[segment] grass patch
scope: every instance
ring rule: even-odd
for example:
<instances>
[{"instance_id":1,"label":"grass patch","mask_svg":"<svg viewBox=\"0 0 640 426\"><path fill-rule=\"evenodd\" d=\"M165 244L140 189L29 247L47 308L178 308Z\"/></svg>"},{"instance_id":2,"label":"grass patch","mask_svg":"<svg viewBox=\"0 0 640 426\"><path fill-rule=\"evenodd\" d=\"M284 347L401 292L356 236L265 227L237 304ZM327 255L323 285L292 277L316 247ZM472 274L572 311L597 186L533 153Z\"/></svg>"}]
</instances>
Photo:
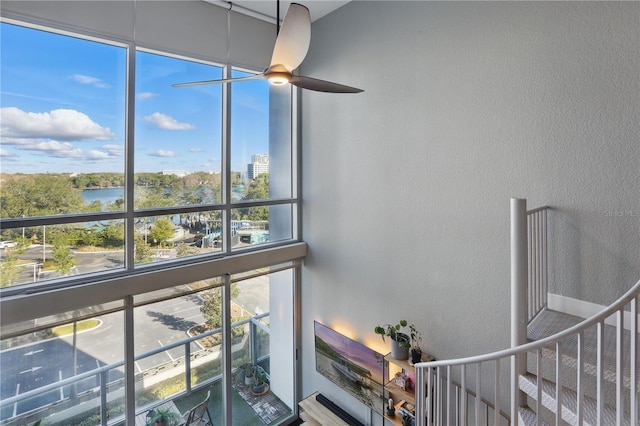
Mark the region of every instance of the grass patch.
<instances>
[{"instance_id":1,"label":"grass patch","mask_svg":"<svg viewBox=\"0 0 640 426\"><path fill-rule=\"evenodd\" d=\"M97 327L100 323L100 321L96 319L88 319L77 322L77 327L76 331L78 332L86 330ZM53 328L52 331L55 336L60 337L68 335L73 333L73 323L67 324Z\"/></svg>"}]
</instances>

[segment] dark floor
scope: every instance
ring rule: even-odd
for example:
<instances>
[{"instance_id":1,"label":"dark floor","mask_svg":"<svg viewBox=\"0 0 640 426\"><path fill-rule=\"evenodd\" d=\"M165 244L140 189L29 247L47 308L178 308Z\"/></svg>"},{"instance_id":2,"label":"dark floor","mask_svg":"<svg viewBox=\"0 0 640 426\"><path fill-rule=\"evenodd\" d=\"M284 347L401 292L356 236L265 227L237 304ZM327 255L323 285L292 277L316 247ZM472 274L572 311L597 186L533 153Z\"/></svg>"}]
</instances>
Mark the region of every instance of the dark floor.
<instances>
[{"instance_id":1,"label":"dark floor","mask_svg":"<svg viewBox=\"0 0 640 426\"><path fill-rule=\"evenodd\" d=\"M211 390L211 396L209 404L209 410L211 414L214 426L222 424L222 388L221 383L216 383L208 387L197 391L190 395L175 401L176 405L181 412L184 412L198 403L202 401L208 390ZM236 392L232 392L232 413L234 425L241 426L256 426L265 424L247 402ZM299 425L298 421L290 424L293 425Z\"/></svg>"}]
</instances>

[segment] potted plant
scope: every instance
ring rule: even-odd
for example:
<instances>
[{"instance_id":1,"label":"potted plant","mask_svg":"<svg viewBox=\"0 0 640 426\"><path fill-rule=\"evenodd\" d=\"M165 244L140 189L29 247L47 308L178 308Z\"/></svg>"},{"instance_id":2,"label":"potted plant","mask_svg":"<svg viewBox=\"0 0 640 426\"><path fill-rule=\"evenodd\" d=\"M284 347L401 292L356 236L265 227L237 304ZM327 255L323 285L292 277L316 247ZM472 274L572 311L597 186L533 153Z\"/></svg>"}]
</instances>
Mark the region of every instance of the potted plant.
<instances>
[{"instance_id":1,"label":"potted plant","mask_svg":"<svg viewBox=\"0 0 640 426\"><path fill-rule=\"evenodd\" d=\"M267 389L268 386L267 381L267 376L266 372L262 367L258 366L255 370L255 384L252 385L251 390L253 394L259 395L263 394Z\"/></svg>"},{"instance_id":2,"label":"potted plant","mask_svg":"<svg viewBox=\"0 0 640 426\"><path fill-rule=\"evenodd\" d=\"M411 351L411 363L414 364L418 363L422 361L422 350L420 346L421 342L421 335L414 325L415 324L410 324L409 327L410 331Z\"/></svg>"},{"instance_id":3,"label":"potted plant","mask_svg":"<svg viewBox=\"0 0 640 426\"><path fill-rule=\"evenodd\" d=\"M391 340L391 356L396 359L401 360L406 360L410 356L408 351L411 346L410 341L410 336L400 330L407 326L407 321L402 319L399 323L394 325L390 324L386 324L381 326L377 326L374 328L374 332L381 335L384 342L387 335Z\"/></svg>"},{"instance_id":4,"label":"potted plant","mask_svg":"<svg viewBox=\"0 0 640 426\"><path fill-rule=\"evenodd\" d=\"M171 426L176 425L180 422L180 417L177 413L166 407L157 407L149 413L151 414L148 419L148 424L158 426Z\"/></svg>"},{"instance_id":5,"label":"potted plant","mask_svg":"<svg viewBox=\"0 0 640 426\"><path fill-rule=\"evenodd\" d=\"M253 364L247 363L244 369L244 379L245 385L250 386L254 384L255 382L255 376L256 368Z\"/></svg>"}]
</instances>

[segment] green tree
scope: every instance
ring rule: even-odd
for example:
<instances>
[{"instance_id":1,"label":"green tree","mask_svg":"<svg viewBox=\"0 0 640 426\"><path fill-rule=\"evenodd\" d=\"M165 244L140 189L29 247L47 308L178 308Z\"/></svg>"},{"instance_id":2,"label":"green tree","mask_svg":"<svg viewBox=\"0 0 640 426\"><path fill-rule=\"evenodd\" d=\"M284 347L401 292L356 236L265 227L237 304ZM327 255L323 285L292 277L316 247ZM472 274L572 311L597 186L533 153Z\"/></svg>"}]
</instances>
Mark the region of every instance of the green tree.
<instances>
[{"instance_id":1,"label":"green tree","mask_svg":"<svg viewBox=\"0 0 640 426\"><path fill-rule=\"evenodd\" d=\"M124 243L124 234L125 230L123 224L116 224L114 225L109 225L99 232L99 235L104 244L105 247L113 247L118 248L123 247Z\"/></svg>"},{"instance_id":2,"label":"green tree","mask_svg":"<svg viewBox=\"0 0 640 426\"><path fill-rule=\"evenodd\" d=\"M93 230L86 230L81 233L78 239L78 244L81 245L98 247L102 245L103 242L100 233Z\"/></svg>"},{"instance_id":3,"label":"green tree","mask_svg":"<svg viewBox=\"0 0 640 426\"><path fill-rule=\"evenodd\" d=\"M264 173L259 175L251 182L244 200L267 200L269 197L269 173ZM256 206L254 207L244 208L238 209L238 216L233 218L239 220L245 219L248 220L269 220L269 208L266 206Z\"/></svg>"},{"instance_id":4,"label":"green tree","mask_svg":"<svg viewBox=\"0 0 640 426\"><path fill-rule=\"evenodd\" d=\"M135 263L148 263L152 261L152 257L151 248L144 240L142 236L137 233L135 238L134 253Z\"/></svg>"},{"instance_id":5,"label":"green tree","mask_svg":"<svg viewBox=\"0 0 640 426\"><path fill-rule=\"evenodd\" d=\"M269 173L263 173L259 175L250 183L245 200L265 200L269 198Z\"/></svg>"},{"instance_id":6,"label":"green tree","mask_svg":"<svg viewBox=\"0 0 640 426\"><path fill-rule=\"evenodd\" d=\"M181 242L176 246L176 251L177 257L185 257L194 255L199 253L199 252L196 247L190 246L188 245L183 242Z\"/></svg>"},{"instance_id":7,"label":"green tree","mask_svg":"<svg viewBox=\"0 0 640 426\"><path fill-rule=\"evenodd\" d=\"M176 205L176 196L171 192L167 192L164 187L150 187L148 188L143 188L137 189L134 203L136 209L145 209L163 207L171 207Z\"/></svg>"},{"instance_id":8,"label":"green tree","mask_svg":"<svg viewBox=\"0 0 640 426\"><path fill-rule=\"evenodd\" d=\"M19 258L26 250L29 244L29 240L20 238L16 242L17 246L6 249L6 254L5 256L0 264L0 287L4 287L11 286L15 280L19 277L21 271L18 265Z\"/></svg>"},{"instance_id":9,"label":"green tree","mask_svg":"<svg viewBox=\"0 0 640 426\"><path fill-rule=\"evenodd\" d=\"M149 232L149 239L156 241L160 244L165 242L174 236L174 226L170 219L165 218L161 218L152 226Z\"/></svg>"},{"instance_id":10,"label":"green tree","mask_svg":"<svg viewBox=\"0 0 640 426\"><path fill-rule=\"evenodd\" d=\"M10 185L3 185L0 200L0 215L5 218L26 216L26 217L75 213L86 211L87 208L79 190L73 189L73 184L70 178L64 175L46 174L37 174L15 178Z\"/></svg>"},{"instance_id":11,"label":"green tree","mask_svg":"<svg viewBox=\"0 0 640 426\"><path fill-rule=\"evenodd\" d=\"M69 240L66 234L58 232L51 238L54 246L52 251L53 255L53 259L57 272L64 276L69 274L72 269L76 264L75 260L71 251L69 244Z\"/></svg>"},{"instance_id":12,"label":"green tree","mask_svg":"<svg viewBox=\"0 0 640 426\"><path fill-rule=\"evenodd\" d=\"M222 288L218 287L204 292L203 303L200 308L200 309L205 319L207 330L213 330L222 327ZM231 283L231 299L236 297L241 293L236 283Z\"/></svg>"}]
</instances>

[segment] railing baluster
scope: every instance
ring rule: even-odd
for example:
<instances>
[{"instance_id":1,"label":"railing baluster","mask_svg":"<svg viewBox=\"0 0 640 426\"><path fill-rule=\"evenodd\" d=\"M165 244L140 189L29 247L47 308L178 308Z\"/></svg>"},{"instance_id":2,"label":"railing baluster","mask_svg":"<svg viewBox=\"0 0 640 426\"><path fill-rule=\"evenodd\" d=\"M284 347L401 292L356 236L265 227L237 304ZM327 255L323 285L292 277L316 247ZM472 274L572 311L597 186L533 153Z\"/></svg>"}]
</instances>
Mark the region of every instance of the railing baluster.
<instances>
[{"instance_id":1,"label":"railing baluster","mask_svg":"<svg viewBox=\"0 0 640 426\"><path fill-rule=\"evenodd\" d=\"M541 420L542 406L542 352L540 348L536 352L536 390L537 394L536 399L536 408L537 426L541 426L542 422Z\"/></svg>"},{"instance_id":2,"label":"railing baluster","mask_svg":"<svg viewBox=\"0 0 640 426\"><path fill-rule=\"evenodd\" d=\"M623 420L624 409L623 404L623 390L624 346L624 333L624 309L620 308L616 313L616 390L616 420L618 425L623 425Z\"/></svg>"},{"instance_id":3,"label":"railing baluster","mask_svg":"<svg viewBox=\"0 0 640 426\"><path fill-rule=\"evenodd\" d=\"M427 380L427 387L426 391L427 395L427 405L426 409L427 413L427 425L430 426L434 420L433 419L433 412L432 408L434 403L434 391L435 393L434 386L432 380L433 373L430 368L426 368Z\"/></svg>"},{"instance_id":4,"label":"railing baluster","mask_svg":"<svg viewBox=\"0 0 640 426\"><path fill-rule=\"evenodd\" d=\"M466 374L466 365L462 363L461 368L461 385L460 389L461 393L460 416L461 421L460 424L462 426L467 426L467 415L466 411L467 407L467 397Z\"/></svg>"},{"instance_id":5,"label":"railing baluster","mask_svg":"<svg viewBox=\"0 0 640 426\"><path fill-rule=\"evenodd\" d=\"M596 380L597 382L596 386L597 418L597 424L603 424L604 402L603 373L604 363L603 364L604 346L604 320L597 323L597 375Z\"/></svg>"},{"instance_id":6,"label":"railing baluster","mask_svg":"<svg viewBox=\"0 0 640 426\"><path fill-rule=\"evenodd\" d=\"M454 422L453 424L458 425L460 425L459 409L458 409L460 405L460 390L458 386L454 385L455 405L453 412Z\"/></svg>"},{"instance_id":7,"label":"railing baluster","mask_svg":"<svg viewBox=\"0 0 640 426\"><path fill-rule=\"evenodd\" d=\"M543 227L542 231L543 241L542 253L543 271L543 277L540 294L544 296L539 309L546 309L547 305L548 283L548 268L547 264L548 260L548 244L547 223L548 209L544 209L542 212L544 220L543 221Z\"/></svg>"},{"instance_id":8,"label":"railing baluster","mask_svg":"<svg viewBox=\"0 0 640 426\"><path fill-rule=\"evenodd\" d=\"M562 378L561 374L562 358L562 351L560 342L556 342L556 373L555 377L556 385L556 425L562 425Z\"/></svg>"},{"instance_id":9,"label":"railing baluster","mask_svg":"<svg viewBox=\"0 0 640 426\"><path fill-rule=\"evenodd\" d=\"M539 289L540 279L539 275L540 269L540 265L539 242L540 237L538 229L539 224L538 221L538 212L533 215L534 230L533 241L533 254L534 264L533 271L534 283L534 287L535 295L533 300L535 301L535 311L533 312L538 312L538 308L540 305L540 287Z\"/></svg>"},{"instance_id":10,"label":"railing baluster","mask_svg":"<svg viewBox=\"0 0 640 426\"><path fill-rule=\"evenodd\" d=\"M494 398L494 424L499 426L500 402L500 359L495 359L495 376L494 381L495 379L494 391L495 389Z\"/></svg>"},{"instance_id":11,"label":"railing baluster","mask_svg":"<svg viewBox=\"0 0 640 426\"><path fill-rule=\"evenodd\" d=\"M442 368L439 367L437 370L437 375L436 380L438 392L437 390L437 424L441 426L443 421L443 416L442 411L443 413L442 389Z\"/></svg>"},{"instance_id":12,"label":"railing baluster","mask_svg":"<svg viewBox=\"0 0 640 426\"><path fill-rule=\"evenodd\" d=\"M527 260L528 265L527 265L528 287L527 285L528 302L527 300L528 310L527 317L529 322L532 320L536 310L534 303L535 297L535 281L533 275L534 266L533 261L533 237L534 233L533 228L533 220L532 215L528 215L527 226L527 243L528 247Z\"/></svg>"},{"instance_id":13,"label":"railing baluster","mask_svg":"<svg viewBox=\"0 0 640 426\"><path fill-rule=\"evenodd\" d=\"M481 363L477 363L476 373L475 406L475 414L476 426L480 426L480 412L481 394L482 396L481 387Z\"/></svg>"},{"instance_id":14,"label":"railing baluster","mask_svg":"<svg viewBox=\"0 0 640 426\"><path fill-rule=\"evenodd\" d=\"M445 418L446 423L450 424L451 423L450 419L451 413L451 366L447 366L447 396L446 407L447 405L446 414L446 420Z\"/></svg>"},{"instance_id":15,"label":"railing baluster","mask_svg":"<svg viewBox=\"0 0 640 426\"><path fill-rule=\"evenodd\" d=\"M638 367L638 306L639 298L637 297L631 300L630 315L631 315L630 338L630 376L631 380L630 389L630 408L631 426L638 426L638 418L639 416L638 405Z\"/></svg>"},{"instance_id":16,"label":"railing baluster","mask_svg":"<svg viewBox=\"0 0 640 426\"><path fill-rule=\"evenodd\" d=\"M577 334L578 341L577 348L577 369L576 373L577 375L576 379L577 401L577 420L579 425L583 424L583 412L584 408L583 399L584 394L583 383L583 364L584 344L583 333L582 331Z\"/></svg>"}]
</instances>

